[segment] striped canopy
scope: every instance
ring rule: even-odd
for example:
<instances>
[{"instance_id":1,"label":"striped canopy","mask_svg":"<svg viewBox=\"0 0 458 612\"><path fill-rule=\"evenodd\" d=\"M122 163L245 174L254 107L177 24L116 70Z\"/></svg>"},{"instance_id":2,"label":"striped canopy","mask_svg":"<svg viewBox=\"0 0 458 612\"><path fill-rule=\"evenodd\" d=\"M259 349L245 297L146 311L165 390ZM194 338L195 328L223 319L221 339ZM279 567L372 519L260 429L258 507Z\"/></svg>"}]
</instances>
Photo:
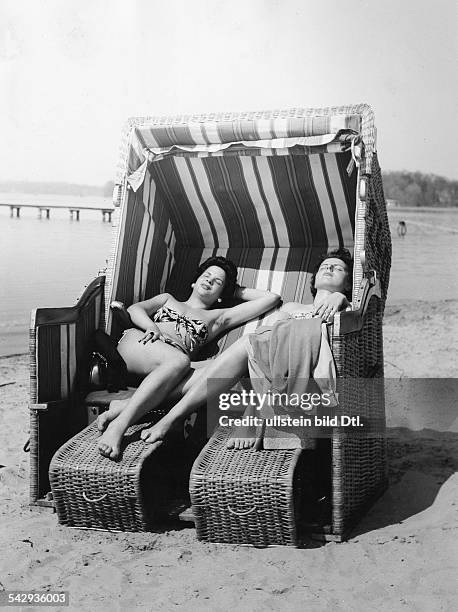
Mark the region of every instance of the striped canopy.
<instances>
[{"instance_id":1,"label":"striped canopy","mask_svg":"<svg viewBox=\"0 0 458 612\"><path fill-rule=\"evenodd\" d=\"M243 285L271 290L281 294L284 301L311 302L310 279L320 255L342 245L353 251L355 232L355 218L361 147L361 116L348 114L280 119L241 120L163 125L149 124L132 127L128 139L124 180L127 187L122 205L108 280L107 301L120 300L127 305L167 290L181 301L190 295L190 285L197 267L201 261L214 254L228 256L239 268L238 282ZM223 344L257 327L257 320L230 334Z\"/></svg>"},{"instance_id":2,"label":"striped canopy","mask_svg":"<svg viewBox=\"0 0 458 612\"><path fill-rule=\"evenodd\" d=\"M149 152L160 153L176 148L191 151L203 151L225 149L234 144L241 143L245 146L256 146L256 143L266 143L265 148L273 148L277 145L282 146L281 140L291 147L294 140L302 141L301 145L324 145L334 140L339 133L347 131L360 134L361 126L361 116L352 113L348 114L324 115L320 116L261 118L250 120L246 119L197 122L191 120L182 124L144 126L134 127L130 135L127 164L127 174L129 175L145 165Z\"/></svg>"}]
</instances>

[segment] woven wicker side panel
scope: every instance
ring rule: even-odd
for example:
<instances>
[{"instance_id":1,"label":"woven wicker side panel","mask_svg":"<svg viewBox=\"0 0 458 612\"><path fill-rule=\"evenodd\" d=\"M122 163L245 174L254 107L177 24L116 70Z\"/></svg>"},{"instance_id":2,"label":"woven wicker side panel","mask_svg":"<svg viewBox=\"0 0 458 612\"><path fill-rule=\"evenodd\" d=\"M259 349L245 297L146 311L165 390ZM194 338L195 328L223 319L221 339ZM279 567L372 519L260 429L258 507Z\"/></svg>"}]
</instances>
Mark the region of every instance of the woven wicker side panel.
<instances>
[{"instance_id":1,"label":"woven wicker side panel","mask_svg":"<svg viewBox=\"0 0 458 612\"><path fill-rule=\"evenodd\" d=\"M39 483L38 472L39 468L38 455L38 449L39 433L38 429L39 423L39 418L36 411L30 411L30 455L29 459L30 463L29 484L29 499L31 504L35 503L39 497ZM35 440L35 444L31 443Z\"/></svg>"},{"instance_id":2,"label":"woven wicker side panel","mask_svg":"<svg viewBox=\"0 0 458 612\"><path fill-rule=\"evenodd\" d=\"M374 155L372 166L372 174L369 180L366 207L365 247L367 268L376 270L379 275L381 283L383 301L385 302L388 289L391 261L391 237L388 220L384 195L381 172L376 155Z\"/></svg>"},{"instance_id":3,"label":"woven wicker side panel","mask_svg":"<svg viewBox=\"0 0 458 612\"><path fill-rule=\"evenodd\" d=\"M216 431L195 462L190 479L190 490L192 507L196 521L197 535L199 539L214 542L240 543L264 546L277 544L286 545L296 545L297 541L295 518L294 471L300 455L300 451L257 451L253 450L237 451L226 448L226 442L231 433L230 428L221 428Z\"/></svg>"},{"instance_id":4,"label":"woven wicker side panel","mask_svg":"<svg viewBox=\"0 0 458 612\"><path fill-rule=\"evenodd\" d=\"M37 430L38 422L36 411L29 411L30 417L30 465L29 488L29 498L31 503L35 503L38 498L39 483L38 482L38 444L32 445L32 440L38 441L38 434ZM31 323L29 331L29 384L30 404L36 403L37 399L37 372L36 349L36 329L34 323L34 313L32 313L31 319Z\"/></svg>"},{"instance_id":5,"label":"woven wicker side panel","mask_svg":"<svg viewBox=\"0 0 458 612\"><path fill-rule=\"evenodd\" d=\"M351 416L359 415L364 423L372 425L373 433L368 437L363 430L335 429L332 442L333 533L343 534L348 527L356 521L370 501L384 485L386 477L385 413L383 383L382 306L382 301L373 296L370 303L363 328L360 332L333 338L333 351L338 369L339 405L339 414Z\"/></svg>"}]
</instances>

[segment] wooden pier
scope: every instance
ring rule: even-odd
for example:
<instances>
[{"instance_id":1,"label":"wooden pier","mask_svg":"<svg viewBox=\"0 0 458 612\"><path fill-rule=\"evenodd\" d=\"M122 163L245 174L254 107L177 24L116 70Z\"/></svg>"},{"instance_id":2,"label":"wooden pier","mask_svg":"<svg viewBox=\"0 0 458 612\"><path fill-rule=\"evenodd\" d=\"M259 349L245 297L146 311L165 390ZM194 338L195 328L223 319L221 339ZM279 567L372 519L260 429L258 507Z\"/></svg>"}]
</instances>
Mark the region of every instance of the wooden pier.
<instances>
[{"instance_id":1,"label":"wooden pier","mask_svg":"<svg viewBox=\"0 0 458 612\"><path fill-rule=\"evenodd\" d=\"M106 221L111 222L114 208L83 206L77 205L65 206L37 204L7 203L0 203L0 206L10 206L10 217L20 218L20 212L21 208L36 208L38 211L38 218L42 219L45 213L46 219L50 219L50 209L68 209L70 214L70 219L78 221L80 220L80 210L100 210L102 213L102 222Z\"/></svg>"}]
</instances>

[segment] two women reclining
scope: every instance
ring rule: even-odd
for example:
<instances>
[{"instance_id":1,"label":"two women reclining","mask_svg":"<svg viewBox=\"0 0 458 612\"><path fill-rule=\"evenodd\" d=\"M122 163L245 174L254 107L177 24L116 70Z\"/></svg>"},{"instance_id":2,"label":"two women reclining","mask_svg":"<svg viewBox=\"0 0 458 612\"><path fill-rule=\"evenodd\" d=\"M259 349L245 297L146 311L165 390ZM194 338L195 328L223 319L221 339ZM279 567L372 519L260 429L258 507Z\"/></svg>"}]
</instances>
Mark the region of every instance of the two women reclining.
<instances>
[{"instance_id":1,"label":"two women reclining","mask_svg":"<svg viewBox=\"0 0 458 612\"><path fill-rule=\"evenodd\" d=\"M182 420L206 401L207 379L219 379L221 386L220 392L228 391L238 380L247 375L249 336L244 336L206 366L195 370L191 369L191 360L200 348L222 334L274 308L281 300L280 296L270 292L242 287L236 285L237 271L233 263L223 257L213 257L202 263L197 272L190 297L184 302L177 301L172 295L165 293L132 305L128 310L133 323L144 331L134 328L126 330L118 344L118 350L131 372L144 378L129 400L112 400L108 411L99 416L98 427L102 434L98 444L99 452L110 459L119 458L122 439L128 427L171 395L180 399L162 419L152 427L142 431L141 436L146 443L159 445L176 422ZM273 314L269 322L302 313L328 320L337 312L347 307L351 298L352 262L350 253L345 249L339 249L324 256L311 281L313 304L308 306L290 302ZM247 448L255 444L255 437L246 431L241 431L228 441L228 447ZM223 300L234 296L243 301L239 304L228 308L218 306Z\"/></svg>"}]
</instances>

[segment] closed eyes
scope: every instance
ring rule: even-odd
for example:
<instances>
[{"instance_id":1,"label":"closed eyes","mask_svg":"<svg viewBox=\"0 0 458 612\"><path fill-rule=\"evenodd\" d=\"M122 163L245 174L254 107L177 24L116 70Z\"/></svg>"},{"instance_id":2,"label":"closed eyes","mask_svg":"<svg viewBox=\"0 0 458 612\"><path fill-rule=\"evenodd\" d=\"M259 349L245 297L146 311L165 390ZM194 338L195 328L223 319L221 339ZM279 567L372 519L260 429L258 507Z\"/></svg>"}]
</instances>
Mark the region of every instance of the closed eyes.
<instances>
[{"instance_id":1,"label":"closed eyes","mask_svg":"<svg viewBox=\"0 0 458 612\"><path fill-rule=\"evenodd\" d=\"M223 284L223 280L217 277L216 277L212 279L211 275L209 274L204 274L204 278L207 280L213 280L218 286L222 286Z\"/></svg>"}]
</instances>

